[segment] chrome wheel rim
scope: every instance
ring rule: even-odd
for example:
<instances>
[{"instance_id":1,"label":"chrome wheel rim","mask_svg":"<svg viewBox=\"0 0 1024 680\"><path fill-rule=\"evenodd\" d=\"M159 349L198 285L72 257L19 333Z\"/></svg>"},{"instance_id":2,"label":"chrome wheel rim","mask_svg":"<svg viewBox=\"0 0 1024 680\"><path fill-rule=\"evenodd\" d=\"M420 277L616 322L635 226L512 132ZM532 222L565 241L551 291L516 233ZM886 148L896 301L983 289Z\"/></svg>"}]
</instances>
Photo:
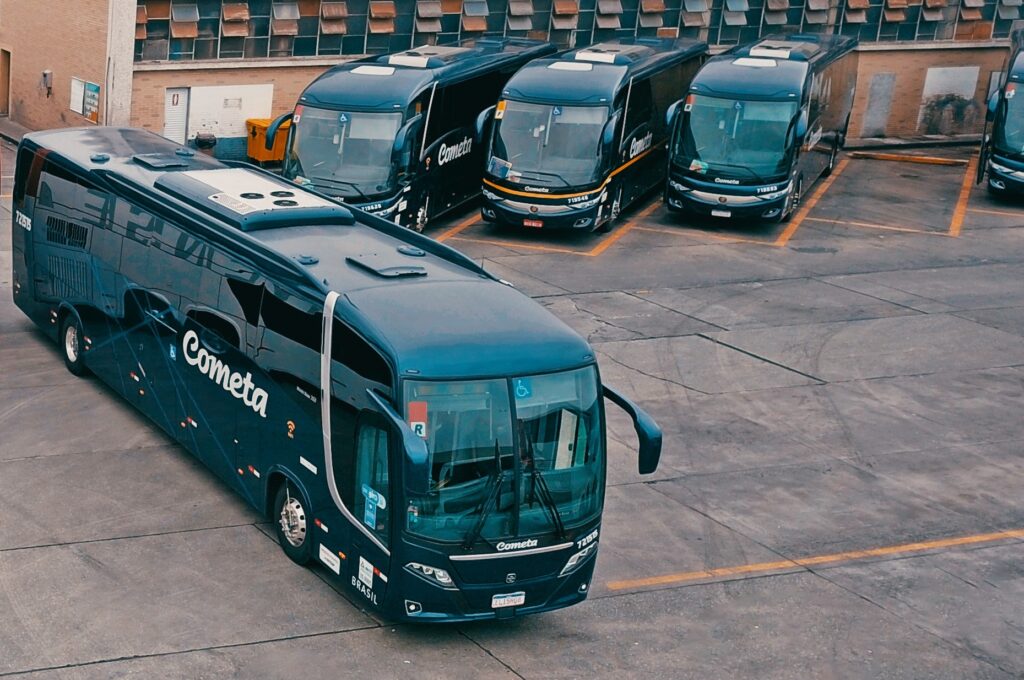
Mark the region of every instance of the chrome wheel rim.
<instances>
[{"instance_id":1,"label":"chrome wheel rim","mask_svg":"<svg viewBox=\"0 0 1024 680\"><path fill-rule=\"evenodd\" d=\"M295 498L288 496L281 510L279 521L284 537L292 547L300 547L304 542L307 530L306 516L301 503Z\"/></svg>"},{"instance_id":2,"label":"chrome wheel rim","mask_svg":"<svg viewBox=\"0 0 1024 680\"><path fill-rule=\"evenodd\" d=\"M78 359L79 354L78 345L78 338L77 327L73 324L69 324L65 331L65 349L67 357L70 362L75 363Z\"/></svg>"}]
</instances>

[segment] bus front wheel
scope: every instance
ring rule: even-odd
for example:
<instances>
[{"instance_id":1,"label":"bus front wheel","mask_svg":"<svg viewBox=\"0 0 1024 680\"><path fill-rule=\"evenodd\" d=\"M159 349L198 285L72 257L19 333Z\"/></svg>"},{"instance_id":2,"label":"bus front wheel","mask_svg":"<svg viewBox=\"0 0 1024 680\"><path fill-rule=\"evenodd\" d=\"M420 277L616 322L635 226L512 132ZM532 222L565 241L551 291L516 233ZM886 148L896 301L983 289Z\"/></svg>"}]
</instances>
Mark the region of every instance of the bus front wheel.
<instances>
[{"instance_id":1,"label":"bus front wheel","mask_svg":"<svg viewBox=\"0 0 1024 680\"><path fill-rule=\"evenodd\" d=\"M89 373L84 363L83 354L84 334L81 323L76 315L72 313L67 313L61 325L60 340L65 365L71 373L77 376L83 376Z\"/></svg>"},{"instance_id":2,"label":"bus front wheel","mask_svg":"<svg viewBox=\"0 0 1024 680\"><path fill-rule=\"evenodd\" d=\"M801 175L797 180L794 191L791 195L789 209L783 214L782 221L787 222L791 220L799 208L801 200L802 192L803 179Z\"/></svg>"},{"instance_id":3,"label":"bus front wheel","mask_svg":"<svg viewBox=\"0 0 1024 680\"><path fill-rule=\"evenodd\" d=\"M275 497L274 514L277 538L282 549L289 558L294 562L301 565L306 565L311 561L312 555L310 531L311 521L301 495L286 480L278 490Z\"/></svg>"}]
</instances>

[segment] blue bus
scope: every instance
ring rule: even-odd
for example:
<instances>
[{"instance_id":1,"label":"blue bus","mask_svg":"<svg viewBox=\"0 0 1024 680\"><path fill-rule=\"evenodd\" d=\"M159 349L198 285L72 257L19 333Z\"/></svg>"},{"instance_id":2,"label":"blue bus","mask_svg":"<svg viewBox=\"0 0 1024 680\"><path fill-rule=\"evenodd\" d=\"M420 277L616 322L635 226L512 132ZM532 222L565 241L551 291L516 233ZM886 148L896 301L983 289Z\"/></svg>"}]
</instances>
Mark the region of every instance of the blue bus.
<instances>
[{"instance_id":1,"label":"blue bus","mask_svg":"<svg viewBox=\"0 0 1024 680\"><path fill-rule=\"evenodd\" d=\"M1024 194L1024 104L1017 100L1018 92L1024 93L1024 28L1012 31L1010 52L999 87L989 97L986 118L986 129L982 140L977 179L980 184L987 176L987 189L993 196L1019 196ZM987 129L991 123L991 134Z\"/></svg>"},{"instance_id":2,"label":"blue bus","mask_svg":"<svg viewBox=\"0 0 1024 680\"><path fill-rule=\"evenodd\" d=\"M335 66L305 87L293 112L280 117L268 129L266 143L272 149L280 124L291 119L282 176L419 232L430 221L478 196L483 154L475 131L479 114L496 102L508 78L529 60L555 52L551 43L512 38L480 38L444 46L424 46L398 53L371 57Z\"/></svg>"},{"instance_id":3,"label":"blue bus","mask_svg":"<svg viewBox=\"0 0 1024 680\"><path fill-rule=\"evenodd\" d=\"M839 150L843 147L853 105L857 74L856 40L849 37L818 34L795 34L783 36L770 36L752 44L733 49L708 61L693 79L685 99L673 105L670 115L673 133L665 201L670 211L720 218L746 218L782 222L794 215L806 190L820 177L829 175L834 168Z\"/></svg>"},{"instance_id":4,"label":"blue bus","mask_svg":"<svg viewBox=\"0 0 1024 680\"><path fill-rule=\"evenodd\" d=\"M492 120L487 162L483 179L482 219L513 227L594 230L608 229L617 216L643 194L664 184L668 130L664 120L668 106L682 94L707 54L707 45L700 41L638 38L609 41L527 64L507 83L498 102L487 114Z\"/></svg>"},{"instance_id":5,"label":"blue bus","mask_svg":"<svg viewBox=\"0 0 1024 680\"><path fill-rule=\"evenodd\" d=\"M390 618L435 621L503 618L560 608L582 601L589 593L599 541L606 474L605 399L628 412L639 436L639 472L654 472L661 454L661 430L641 409L601 381L593 348L536 302L442 244L249 165L224 163L142 130L99 127L29 133L18 148L13 199L13 295L16 305L57 343L71 373L96 375L273 522L283 551L298 564L318 563L361 604Z\"/></svg>"}]
</instances>

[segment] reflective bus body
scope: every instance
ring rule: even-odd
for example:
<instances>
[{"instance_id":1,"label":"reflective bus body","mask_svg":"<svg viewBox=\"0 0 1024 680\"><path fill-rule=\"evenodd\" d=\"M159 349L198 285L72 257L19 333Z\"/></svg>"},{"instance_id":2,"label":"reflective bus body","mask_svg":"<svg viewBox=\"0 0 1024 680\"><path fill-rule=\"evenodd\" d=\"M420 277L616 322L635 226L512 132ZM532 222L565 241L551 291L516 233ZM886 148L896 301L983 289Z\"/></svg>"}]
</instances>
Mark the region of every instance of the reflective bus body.
<instances>
[{"instance_id":1,"label":"reflective bus body","mask_svg":"<svg viewBox=\"0 0 1024 680\"><path fill-rule=\"evenodd\" d=\"M425 46L399 53L365 58L333 67L310 84L301 95L294 112L277 119L268 130L267 145L271 149L281 122L291 119L282 173L285 177L401 225L420 231L429 221L477 196L483 155L474 130L479 113L495 103L509 77L529 60L555 52L551 43L511 38L480 38L449 46Z\"/></svg>"},{"instance_id":2,"label":"reflective bus body","mask_svg":"<svg viewBox=\"0 0 1024 680\"><path fill-rule=\"evenodd\" d=\"M564 607L587 597L599 541L606 472L605 396L631 414L640 438L640 472L653 472L660 454L660 432L647 415L601 383L593 349L542 307L448 247L247 165L222 163L139 129L97 128L30 133L19 147L13 199L13 293L15 304L56 342L73 374L94 373L273 522L282 548L297 563L319 562L360 604L389 617L422 620L464 620L506 617Z\"/></svg>"},{"instance_id":3,"label":"reflective bus body","mask_svg":"<svg viewBox=\"0 0 1024 680\"><path fill-rule=\"evenodd\" d=\"M978 183L987 178L987 189L995 196L1024 196L1024 95L1024 59L1024 29L1017 29L1011 35L1010 52L999 87L989 96L986 120L987 128L983 137L981 156L978 166Z\"/></svg>"},{"instance_id":4,"label":"reflective bus body","mask_svg":"<svg viewBox=\"0 0 1024 680\"><path fill-rule=\"evenodd\" d=\"M687 39L622 39L568 52L556 59L539 59L525 66L509 81L491 114L490 141L483 181L482 219L514 227L591 230L605 228L628 206L647 191L664 183L667 130L665 120L666 108L682 94L708 51L705 43Z\"/></svg>"},{"instance_id":5,"label":"reflective bus body","mask_svg":"<svg viewBox=\"0 0 1024 680\"><path fill-rule=\"evenodd\" d=\"M748 46L738 47L709 60L695 77L685 99L672 106L673 133L665 201L670 210L703 216L783 221L794 215L806 191L819 177L830 174L845 140L852 108L857 74L856 39L840 36L795 34L787 36L770 36Z\"/></svg>"}]
</instances>

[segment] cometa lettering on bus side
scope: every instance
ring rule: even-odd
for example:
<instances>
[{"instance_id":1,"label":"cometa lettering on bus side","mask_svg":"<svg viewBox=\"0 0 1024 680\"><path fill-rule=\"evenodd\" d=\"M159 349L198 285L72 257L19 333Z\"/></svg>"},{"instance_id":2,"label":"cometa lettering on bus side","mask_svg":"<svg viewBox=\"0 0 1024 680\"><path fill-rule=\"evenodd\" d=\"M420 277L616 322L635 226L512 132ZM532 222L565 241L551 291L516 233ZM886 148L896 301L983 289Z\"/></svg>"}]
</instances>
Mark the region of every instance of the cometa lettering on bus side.
<instances>
[{"instance_id":1,"label":"cometa lettering on bus side","mask_svg":"<svg viewBox=\"0 0 1024 680\"><path fill-rule=\"evenodd\" d=\"M438 162L440 166L464 156L470 152L472 147L472 139L467 136L460 143L450 146L441 143L438 155Z\"/></svg>"},{"instance_id":2,"label":"cometa lettering on bus side","mask_svg":"<svg viewBox=\"0 0 1024 680\"><path fill-rule=\"evenodd\" d=\"M200 346L199 335L193 330L187 330L183 337L182 344L184 358L189 365L196 367L212 381L218 384L235 398L240 399L256 413L266 418L266 407L269 393L253 384L251 373L246 372L244 376L240 373L232 370L230 366Z\"/></svg>"},{"instance_id":3,"label":"cometa lettering on bus side","mask_svg":"<svg viewBox=\"0 0 1024 680\"><path fill-rule=\"evenodd\" d=\"M632 159L650 148L653 140L653 132L648 132L645 136L632 140L630 144L630 159Z\"/></svg>"}]
</instances>

